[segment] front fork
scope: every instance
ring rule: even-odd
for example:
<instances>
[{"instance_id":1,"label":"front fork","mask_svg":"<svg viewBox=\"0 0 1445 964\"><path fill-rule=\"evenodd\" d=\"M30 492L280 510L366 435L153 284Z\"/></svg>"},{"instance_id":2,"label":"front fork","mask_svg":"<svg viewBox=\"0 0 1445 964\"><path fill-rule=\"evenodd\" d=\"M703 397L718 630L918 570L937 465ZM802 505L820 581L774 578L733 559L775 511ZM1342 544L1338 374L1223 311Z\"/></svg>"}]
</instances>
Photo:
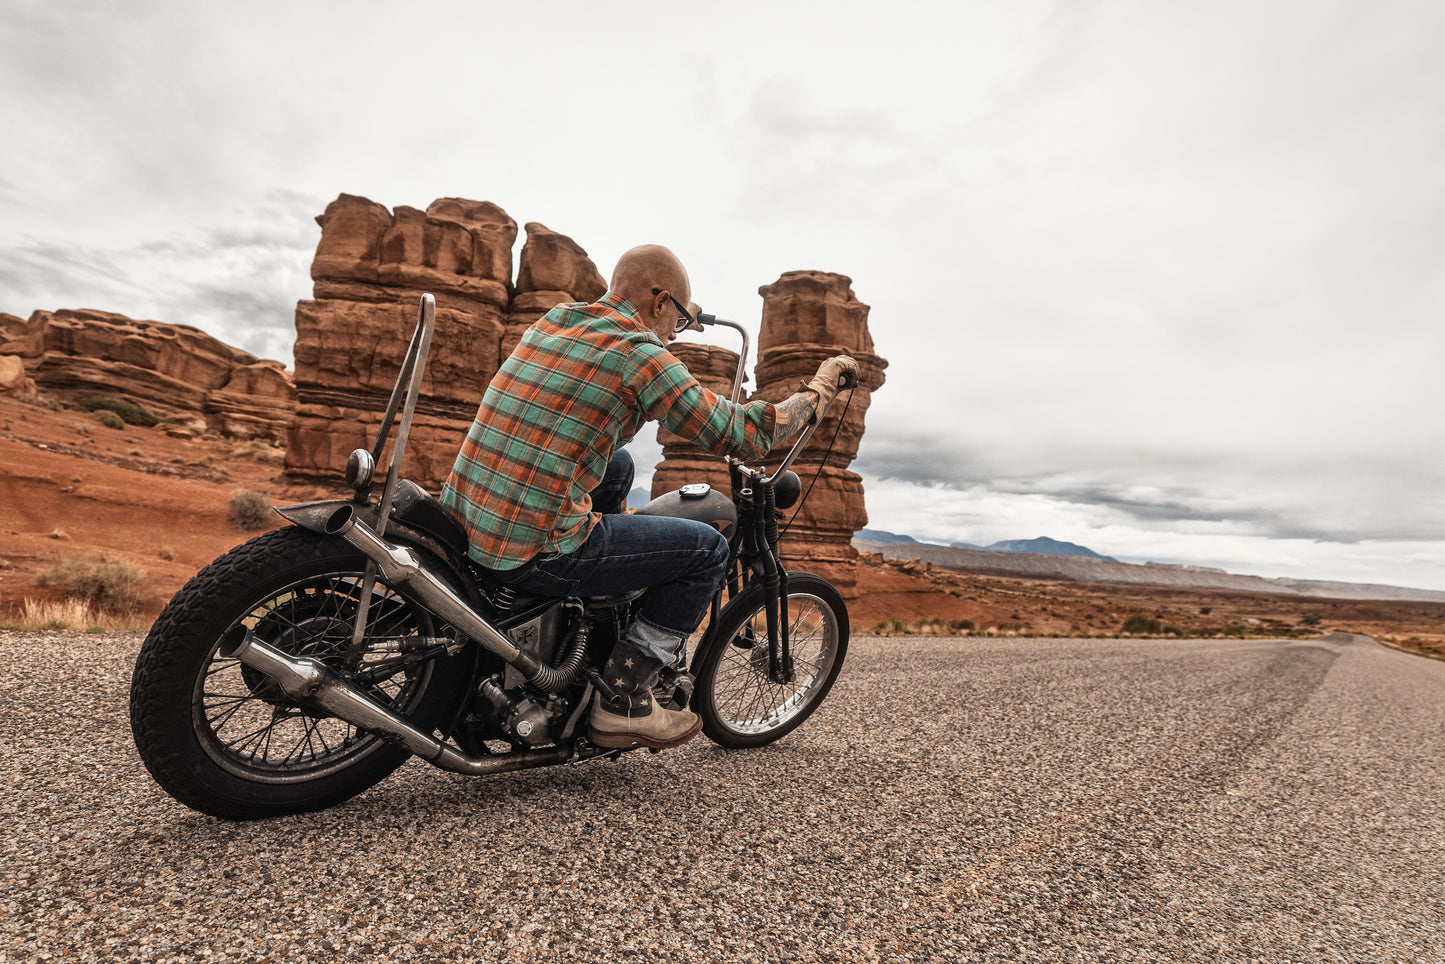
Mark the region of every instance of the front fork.
<instances>
[{"instance_id":1,"label":"front fork","mask_svg":"<svg viewBox=\"0 0 1445 964\"><path fill-rule=\"evenodd\" d=\"M743 542L751 551L744 555L751 557L747 567L753 578L762 583L768 640L768 677L775 684L789 684L794 678L794 665L791 653L787 574L779 559L778 546L779 539L773 489L771 485L764 483L756 489L744 489L739 500L745 512L753 521L750 531L745 533ZM736 589L737 580L733 577L729 585Z\"/></svg>"}]
</instances>

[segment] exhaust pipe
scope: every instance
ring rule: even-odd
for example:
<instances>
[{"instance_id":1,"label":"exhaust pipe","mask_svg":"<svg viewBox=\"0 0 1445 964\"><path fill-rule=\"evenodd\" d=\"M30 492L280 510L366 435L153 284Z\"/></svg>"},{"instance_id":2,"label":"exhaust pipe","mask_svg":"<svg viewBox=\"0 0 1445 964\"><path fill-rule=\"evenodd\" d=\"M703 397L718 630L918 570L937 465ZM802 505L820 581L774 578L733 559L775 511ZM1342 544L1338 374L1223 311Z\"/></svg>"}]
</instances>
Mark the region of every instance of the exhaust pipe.
<instances>
[{"instance_id":1,"label":"exhaust pipe","mask_svg":"<svg viewBox=\"0 0 1445 964\"><path fill-rule=\"evenodd\" d=\"M557 747L473 757L438 740L315 659L292 657L261 639L246 627L238 627L221 642L220 655L236 659L276 680L288 699L309 704L400 747L442 769L468 775L487 775L562 763L574 757L571 748ZM575 755L579 760L611 751L600 749Z\"/></svg>"},{"instance_id":2,"label":"exhaust pipe","mask_svg":"<svg viewBox=\"0 0 1445 964\"><path fill-rule=\"evenodd\" d=\"M327 535L339 536L374 562L388 583L413 597L441 618L518 670L532 685L549 693L561 692L577 678L578 670L560 672L514 645L511 640L481 617L443 581L424 567L410 549L388 543L356 515L354 504L342 504L323 519L303 511L277 510L290 521Z\"/></svg>"}]
</instances>

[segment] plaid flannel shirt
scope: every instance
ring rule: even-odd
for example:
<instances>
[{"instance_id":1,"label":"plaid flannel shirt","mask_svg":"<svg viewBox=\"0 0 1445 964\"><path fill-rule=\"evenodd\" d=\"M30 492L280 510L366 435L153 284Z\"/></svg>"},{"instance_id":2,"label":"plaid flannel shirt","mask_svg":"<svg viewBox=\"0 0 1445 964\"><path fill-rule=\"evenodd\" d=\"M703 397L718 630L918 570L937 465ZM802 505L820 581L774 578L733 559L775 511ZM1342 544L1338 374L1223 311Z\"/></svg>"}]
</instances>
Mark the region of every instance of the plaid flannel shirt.
<instances>
[{"instance_id":1,"label":"plaid flannel shirt","mask_svg":"<svg viewBox=\"0 0 1445 964\"><path fill-rule=\"evenodd\" d=\"M600 482L612 453L631 439L649 419L717 454L756 458L771 449L777 409L762 400L736 406L700 385L685 367L641 321L633 305L611 292L594 304L561 304L531 326L492 380L441 493L441 501L461 518L469 534L472 559L491 569L512 570L543 552L571 553L585 541L596 522L589 493Z\"/></svg>"}]
</instances>

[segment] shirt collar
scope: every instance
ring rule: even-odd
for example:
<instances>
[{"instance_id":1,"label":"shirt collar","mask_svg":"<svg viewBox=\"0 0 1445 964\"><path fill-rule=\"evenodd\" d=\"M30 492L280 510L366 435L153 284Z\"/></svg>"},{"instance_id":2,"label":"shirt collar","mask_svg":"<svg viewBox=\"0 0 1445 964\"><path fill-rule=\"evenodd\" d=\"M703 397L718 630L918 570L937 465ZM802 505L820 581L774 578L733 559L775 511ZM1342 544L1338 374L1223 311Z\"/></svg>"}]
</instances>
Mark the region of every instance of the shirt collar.
<instances>
[{"instance_id":1,"label":"shirt collar","mask_svg":"<svg viewBox=\"0 0 1445 964\"><path fill-rule=\"evenodd\" d=\"M610 290L599 299L598 303L618 312L632 320L641 323L640 312L629 300Z\"/></svg>"}]
</instances>

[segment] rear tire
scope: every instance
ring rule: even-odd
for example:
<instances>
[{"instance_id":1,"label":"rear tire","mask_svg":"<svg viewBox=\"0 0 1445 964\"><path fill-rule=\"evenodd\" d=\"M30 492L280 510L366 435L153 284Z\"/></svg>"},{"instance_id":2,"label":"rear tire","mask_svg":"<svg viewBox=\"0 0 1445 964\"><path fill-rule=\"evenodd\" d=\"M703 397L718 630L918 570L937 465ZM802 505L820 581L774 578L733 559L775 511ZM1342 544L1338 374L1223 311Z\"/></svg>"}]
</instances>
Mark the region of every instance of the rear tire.
<instances>
[{"instance_id":1,"label":"rear tire","mask_svg":"<svg viewBox=\"0 0 1445 964\"><path fill-rule=\"evenodd\" d=\"M365 574L365 557L345 543L293 526L263 534L222 556L188 582L167 605L147 636L135 665L131 693L131 727L141 759L164 790L189 807L224 819L251 819L325 808L370 788L405 762L408 752L340 720L317 713L288 699L271 678L219 653L221 637L241 624L288 654L314 657L344 676L366 675L358 686L429 730L458 705L467 683L461 657L404 660L395 650L419 652L449 629L377 578L371 597L365 634L367 645L359 665L343 669Z\"/></svg>"},{"instance_id":2,"label":"rear tire","mask_svg":"<svg viewBox=\"0 0 1445 964\"><path fill-rule=\"evenodd\" d=\"M720 614L716 632L710 632L692 663L697 685L692 706L702 719L705 734L720 745L733 748L756 747L776 741L802 724L821 705L843 665L849 637L848 615L841 597L833 586L819 576L795 572L788 577L789 636L795 671L793 681L779 684L770 679L765 601L762 584L756 582L730 601Z\"/></svg>"}]
</instances>

